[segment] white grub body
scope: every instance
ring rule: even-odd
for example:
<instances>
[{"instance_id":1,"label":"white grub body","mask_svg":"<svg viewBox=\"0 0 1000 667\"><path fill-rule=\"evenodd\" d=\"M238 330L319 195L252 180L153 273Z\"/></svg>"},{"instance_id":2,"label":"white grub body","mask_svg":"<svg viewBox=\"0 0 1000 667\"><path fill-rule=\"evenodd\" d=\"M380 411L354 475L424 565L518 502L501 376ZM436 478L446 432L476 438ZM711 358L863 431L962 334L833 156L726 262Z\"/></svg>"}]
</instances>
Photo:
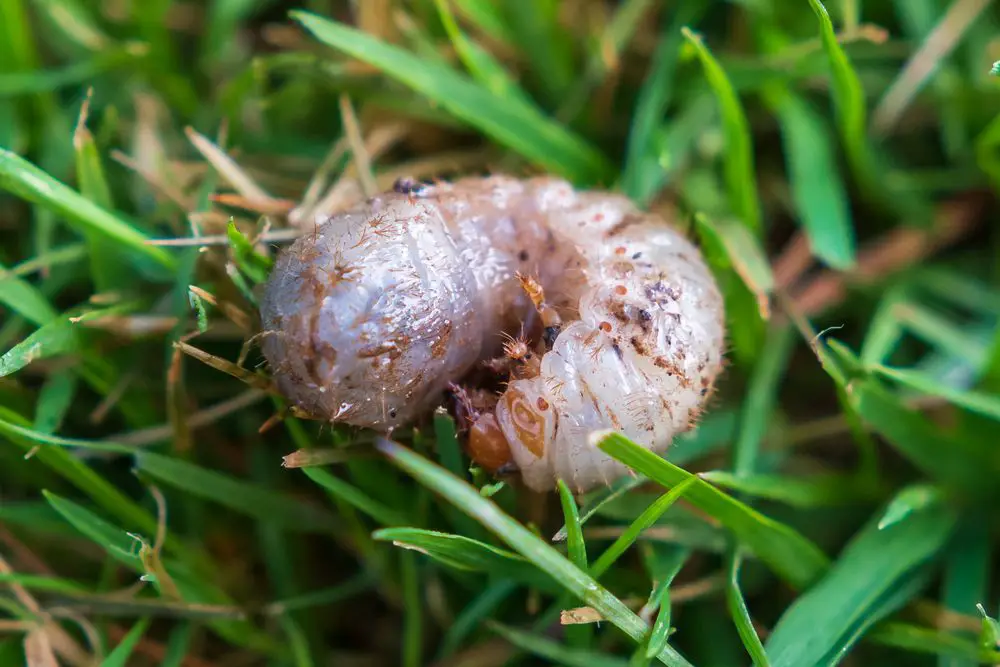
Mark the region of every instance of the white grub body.
<instances>
[{"instance_id":1,"label":"white grub body","mask_svg":"<svg viewBox=\"0 0 1000 667\"><path fill-rule=\"evenodd\" d=\"M262 297L263 350L280 391L298 408L316 418L386 431L411 421L440 402L449 382L459 382L476 364L497 354L505 332L515 335L537 323L537 313L515 274L535 276L564 323L535 376L510 380L495 407L495 417L526 485L537 491L551 490L560 478L578 493L614 481L628 470L588 443L590 433L613 428L653 451L663 452L677 434L691 428L704 407L723 364L724 316L722 297L697 248L663 219L640 210L626 197L606 192L575 191L567 182L549 176L524 180L493 175L422 187L414 193L384 192L352 210L323 221L280 255Z\"/></svg>"}]
</instances>

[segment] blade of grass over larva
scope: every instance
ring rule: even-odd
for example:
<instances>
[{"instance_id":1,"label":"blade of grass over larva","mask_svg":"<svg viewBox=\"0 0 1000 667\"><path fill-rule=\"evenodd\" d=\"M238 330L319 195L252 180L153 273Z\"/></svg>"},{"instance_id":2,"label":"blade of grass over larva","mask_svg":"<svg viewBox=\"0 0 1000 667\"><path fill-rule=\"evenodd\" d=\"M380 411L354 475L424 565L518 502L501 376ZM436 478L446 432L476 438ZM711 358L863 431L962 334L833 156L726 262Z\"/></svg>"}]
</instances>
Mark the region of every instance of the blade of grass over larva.
<instances>
[{"instance_id":1,"label":"blade of grass over larva","mask_svg":"<svg viewBox=\"0 0 1000 667\"><path fill-rule=\"evenodd\" d=\"M167 269L175 269L176 263L174 257L162 249L147 244L148 237L131 225L52 177L39 168L13 153L0 148L0 188L28 201L49 209L76 226L82 231L97 234L126 249L127 253L144 257Z\"/></svg>"},{"instance_id":2,"label":"blade of grass over larva","mask_svg":"<svg viewBox=\"0 0 1000 667\"><path fill-rule=\"evenodd\" d=\"M604 618L637 642L644 642L648 628L643 621L619 600L587 574L576 567L551 546L498 508L494 503L482 497L474 487L452 475L442 468L401 445L382 438L375 445L392 462L429 488L481 523L517 552L555 580L584 604L594 608ZM669 665L689 665L688 661L668 645L657 657L663 663Z\"/></svg>"},{"instance_id":3,"label":"blade of grass over larva","mask_svg":"<svg viewBox=\"0 0 1000 667\"><path fill-rule=\"evenodd\" d=\"M578 183L598 183L607 179L611 170L606 158L578 137L548 118L537 108L515 98L501 98L454 70L421 59L417 56L350 27L302 11L295 11L290 14L324 43L376 67L423 95L464 121L475 126L499 142L516 151L526 158Z\"/></svg>"},{"instance_id":4,"label":"blade of grass over larva","mask_svg":"<svg viewBox=\"0 0 1000 667\"><path fill-rule=\"evenodd\" d=\"M804 588L820 577L829 565L828 559L818 547L792 528L768 518L697 477L633 442L619 433L607 431L592 434L591 443L634 470L667 487L672 487L690 479L696 480L686 491L685 496L690 503L717 519L781 577L796 588Z\"/></svg>"},{"instance_id":5,"label":"blade of grass over larva","mask_svg":"<svg viewBox=\"0 0 1000 667\"><path fill-rule=\"evenodd\" d=\"M698 35L685 26L681 33L695 48L704 69L706 78L716 95L722 117L725 140L724 163L726 180L732 213L755 235L760 235L763 229L760 206L756 189L757 185L749 125L738 97L724 71Z\"/></svg>"},{"instance_id":6,"label":"blade of grass over larva","mask_svg":"<svg viewBox=\"0 0 1000 667\"><path fill-rule=\"evenodd\" d=\"M943 549L955 526L956 516L951 510L939 504L923 508L881 530L877 514L851 541L823 579L795 601L780 618L766 644L767 653L775 667L799 667L805 665L831 664L834 656L843 655L871 625L899 607L918 591L913 588L925 581L918 572Z\"/></svg>"}]
</instances>

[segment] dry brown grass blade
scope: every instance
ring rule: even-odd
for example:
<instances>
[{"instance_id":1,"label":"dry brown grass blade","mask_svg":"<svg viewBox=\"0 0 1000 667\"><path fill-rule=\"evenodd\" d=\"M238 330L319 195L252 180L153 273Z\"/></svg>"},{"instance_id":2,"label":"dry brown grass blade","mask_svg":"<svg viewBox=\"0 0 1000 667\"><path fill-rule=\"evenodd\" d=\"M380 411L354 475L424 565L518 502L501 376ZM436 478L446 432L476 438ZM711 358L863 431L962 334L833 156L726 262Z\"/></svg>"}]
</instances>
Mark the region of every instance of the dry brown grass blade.
<instances>
[{"instance_id":1,"label":"dry brown grass blade","mask_svg":"<svg viewBox=\"0 0 1000 667\"><path fill-rule=\"evenodd\" d=\"M295 202L283 199L271 199L267 201L249 199L241 195L228 193L211 195L210 200L216 203L264 215L283 216L288 214L295 206Z\"/></svg>"},{"instance_id":2,"label":"dry brown grass blade","mask_svg":"<svg viewBox=\"0 0 1000 667\"><path fill-rule=\"evenodd\" d=\"M282 201L273 197L261 188L229 155L213 142L189 126L185 131L192 144L215 169L220 176L234 188L237 192L256 206L269 207L280 206Z\"/></svg>"},{"instance_id":3,"label":"dry brown grass blade","mask_svg":"<svg viewBox=\"0 0 1000 667\"><path fill-rule=\"evenodd\" d=\"M341 95L339 103L347 139L352 151L353 163L356 167L362 190L366 197L371 197L377 194L378 190L372 170L372 164L371 157L367 150L360 126L352 104L347 95Z\"/></svg>"},{"instance_id":4,"label":"dry brown grass blade","mask_svg":"<svg viewBox=\"0 0 1000 667\"><path fill-rule=\"evenodd\" d=\"M40 624L28 636L35 636L30 647L39 660L45 660L50 652L57 653L72 665L82 667L91 665L92 659L90 654L65 630L53 620L26 588L19 583L11 582L9 586L15 597L25 609L38 617ZM0 554L0 573L13 575L14 571L4 557ZM29 649L26 636L25 651ZM37 664L47 664L42 662Z\"/></svg>"},{"instance_id":5,"label":"dry brown grass blade","mask_svg":"<svg viewBox=\"0 0 1000 667\"><path fill-rule=\"evenodd\" d=\"M951 52L984 9L991 4L992 0L954 0L944 15L903 69L880 101L872 115L872 129L877 134L885 134L892 128L947 54Z\"/></svg>"},{"instance_id":6,"label":"dry brown grass blade","mask_svg":"<svg viewBox=\"0 0 1000 667\"><path fill-rule=\"evenodd\" d=\"M174 346L186 354L213 368L240 380L249 386L269 392L273 390L271 382L265 378L243 368L232 362L199 349L183 341L177 341Z\"/></svg>"}]
</instances>

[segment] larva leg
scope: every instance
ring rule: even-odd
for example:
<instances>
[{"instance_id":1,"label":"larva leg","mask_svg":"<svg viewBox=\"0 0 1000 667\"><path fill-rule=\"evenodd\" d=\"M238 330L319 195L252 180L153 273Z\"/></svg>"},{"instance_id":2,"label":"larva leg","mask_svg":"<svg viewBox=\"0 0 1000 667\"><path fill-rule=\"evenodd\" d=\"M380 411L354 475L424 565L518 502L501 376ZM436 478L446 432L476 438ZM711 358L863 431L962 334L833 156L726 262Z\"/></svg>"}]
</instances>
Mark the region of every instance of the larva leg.
<instances>
[{"instance_id":1,"label":"larva leg","mask_svg":"<svg viewBox=\"0 0 1000 667\"><path fill-rule=\"evenodd\" d=\"M551 349L553 343L562 327L562 320L556 309L546 302L545 298L544 289L537 279L518 272L516 275L523 290L527 293L540 317L543 328L543 341L548 349Z\"/></svg>"}]
</instances>

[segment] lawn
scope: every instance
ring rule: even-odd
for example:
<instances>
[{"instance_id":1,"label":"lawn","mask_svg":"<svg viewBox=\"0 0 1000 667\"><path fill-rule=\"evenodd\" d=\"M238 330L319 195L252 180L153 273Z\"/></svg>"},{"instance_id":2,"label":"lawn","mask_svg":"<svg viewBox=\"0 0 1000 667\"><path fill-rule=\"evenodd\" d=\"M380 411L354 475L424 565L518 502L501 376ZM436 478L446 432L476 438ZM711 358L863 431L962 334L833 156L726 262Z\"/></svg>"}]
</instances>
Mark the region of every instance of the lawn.
<instances>
[{"instance_id":1,"label":"lawn","mask_svg":"<svg viewBox=\"0 0 1000 667\"><path fill-rule=\"evenodd\" d=\"M1000 663L1000 581L996 579L1000 483L1000 238L995 227L1000 158L1000 11L987 0L300 0L0 0L0 666L417 666L565 665L569 667L881 665L959 667ZM727 369L698 427L678 437L663 458L614 433L591 441L635 473L578 497L566 487L541 495L473 466L450 413L437 410L390 435L299 418L273 389L258 346L258 299L276 256L314 211L333 212L402 178L445 179L488 173L559 176L581 189L613 190L670 219L699 245L725 297Z\"/></svg>"}]
</instances>

